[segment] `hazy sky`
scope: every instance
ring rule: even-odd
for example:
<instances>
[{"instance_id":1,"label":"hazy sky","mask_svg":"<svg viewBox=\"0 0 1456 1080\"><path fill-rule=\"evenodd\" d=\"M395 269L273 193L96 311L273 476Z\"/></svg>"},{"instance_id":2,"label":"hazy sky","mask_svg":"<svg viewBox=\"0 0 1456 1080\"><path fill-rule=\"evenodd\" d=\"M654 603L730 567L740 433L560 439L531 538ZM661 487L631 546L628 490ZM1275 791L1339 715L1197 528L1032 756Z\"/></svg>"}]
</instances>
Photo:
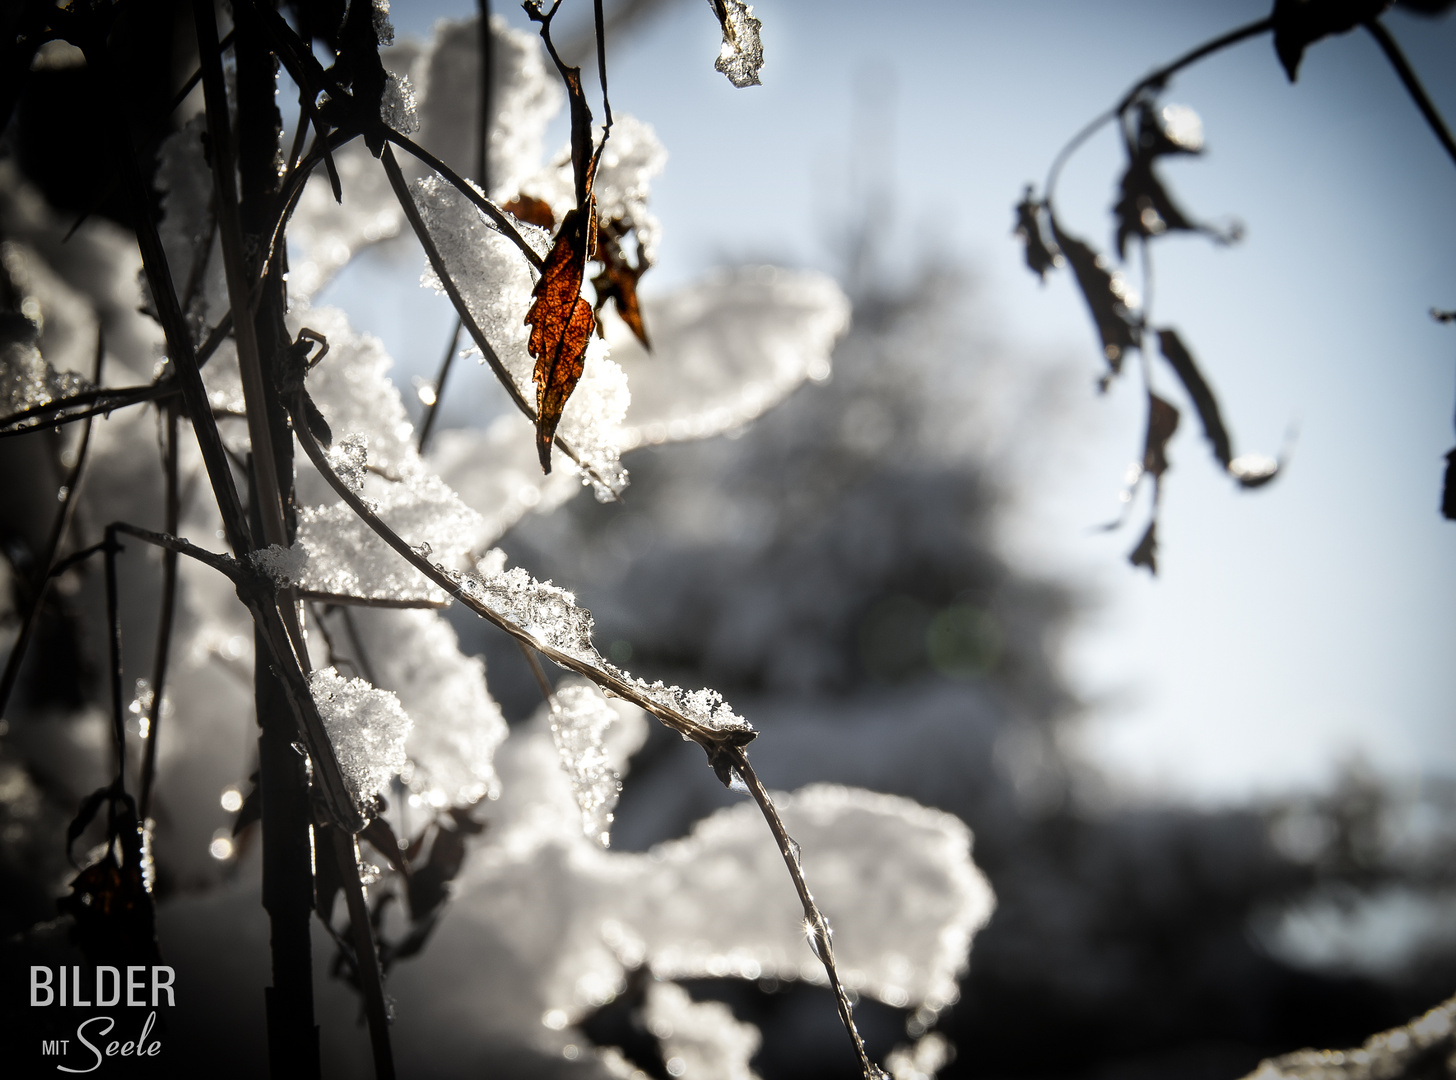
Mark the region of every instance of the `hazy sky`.
<instances>
[{"instance_id":1,"label":"hazy sky","mask_svg":"<svg viewBox=\"0 0 1456 1080\"><path fill-rule=\"evenodd\" d=\"M834 268L834 218L864 176L891 181L887 231L898 251L952 257L978 276L986 333L1028 357L1029 372L1062 364L1082 380L1061 430L1026 433L1047 443L1046 469L1005 532L1008 555L1030 570L1071 580L1098 601L1067 645L1067 669L1090 704L1082 745L1133 787L1212 801L1318 781L1357 757L1393 773L1456 772L1456 527L1437 515L1443 454L1455 443L1456 327L1435 326L1426 309L1456 306L1456 168L1438 147L1372 40L1361 32L1313 46L1293 87L1262 36L1180 75L1164 99L1193 106L1203 117L1209 152L1165 169L1171 187L1195 216L1242 219L1247 239L1227 250L1181 236L1156 245L1155 323L1178 325L1217 390L1239 449L1277 452L1292 421L1300 432L1288 473L1265 491L1239 494L1214 468L1190 408L1172 445L1156 582L1124 563L1141 519L1110 537L1089 530L1115 514L1123 470L1140 454L1141 402L1135 378L1099 399L1091 386L1101 361L1083 305L1064 272L1042 287L1022 268L1009 213L1025 182L1040 179L1060 144L1151 67L1269 9L1266 3L1062 2L873 4L846 0L763 0L764 86L738 92L712 68L719 32L702 0L677 0L608 57L614 108L652 122L672 156L652 195L664 228L656 286L671 287L726 259L752 258ZM437 298L395 285L396 300L350 303L382 273L362 265L332 295L388 344L407 372L433 369L450 320ZM1120 152L1109 128L1072 161L1057 193L1065 225L1105 250ZM1456 118L1456 18L1433 22L1396 13L1386 17L1441 109ZM396 1L393 20L404 35L474 5ZM1159 388L1182 404L1171 379L1159 371Z\"/></svg>"}]
</instances>

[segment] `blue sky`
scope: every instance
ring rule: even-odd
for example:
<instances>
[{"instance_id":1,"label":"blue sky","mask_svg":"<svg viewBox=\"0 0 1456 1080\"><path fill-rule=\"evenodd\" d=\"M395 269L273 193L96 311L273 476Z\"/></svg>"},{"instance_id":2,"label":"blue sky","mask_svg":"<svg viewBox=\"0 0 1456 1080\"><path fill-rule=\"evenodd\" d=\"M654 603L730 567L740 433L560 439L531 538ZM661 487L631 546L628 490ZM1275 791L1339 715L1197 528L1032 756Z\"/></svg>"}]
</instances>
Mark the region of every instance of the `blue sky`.
<instances>
[{"instance_id":1,"label":"blue sky","mask_svg":"<svg viewBox=\"0 0 1456 1080\"><path fill-rule=\"evenodd\" d=\"M1276 452L1293 421L1300 431L1289 472L1266 491L1239 494L1213 469L1190 409L1175 440L1162 520L1161 576L1154 582L1122 561L1137 532L1097 535L1088 529L1115 514L1123 470L1140 452L1141 402L1133 379L1097 398L1098 352L1081 302L1065 273L1041 286L1022 268L1009 213L1025 182L1040 179L1060 144L1148 69L1268 9L1264 3L1075 2L871 4L849 0L763 0L764 86L739 92L711 68L719 34L705 3L678 0L609 57L614 108L651 121L672 156L652 195L665 232L654 277L663 289L727 260L749 258L834 268L833 224L858 181L889 181L888 234L904 263L930 252L966 265L979 281L983 332L1027 358L1028 370L1069 369L1080 382L1060 430L1027 433L1047 443L1036 485L1023 492L1003 537L1008 554L1027 569L1072 580L1098 601L1066 645L1066 667L1090 705L1078 742L1130 789L1216 802L1320 781L1355 758L1395 774L1456 773L1456 526L1437 515L1442 455L1455 443L1456 328L1435 326L1427 308L1456 306L1456 167L1443 155L1368 35L1354 34L1313 46L1291 87L1264 36L1181 74L1166 96L1201 113L1209 152L1165 170L1173 190L1196 215L1243 220L1247 239L1227 250L1178 236L1156 246L1156 322L1178 326L1216 388L1240 448ZM433 369L450 320L437 298L395 282L396 300L350 303L394 271L372 263L353 269L331 296L384 338L406 373ZM1067 227L1105 249L1120 150L1107 130L1070 163L1058 192ZM1395 13L1386 19L1447 116L1456 116L1456 19L1433 22ZM436 17L470 12L474 5L397 1L392 17L401 34L425 32Z\"/></svg>"}]
</instances>

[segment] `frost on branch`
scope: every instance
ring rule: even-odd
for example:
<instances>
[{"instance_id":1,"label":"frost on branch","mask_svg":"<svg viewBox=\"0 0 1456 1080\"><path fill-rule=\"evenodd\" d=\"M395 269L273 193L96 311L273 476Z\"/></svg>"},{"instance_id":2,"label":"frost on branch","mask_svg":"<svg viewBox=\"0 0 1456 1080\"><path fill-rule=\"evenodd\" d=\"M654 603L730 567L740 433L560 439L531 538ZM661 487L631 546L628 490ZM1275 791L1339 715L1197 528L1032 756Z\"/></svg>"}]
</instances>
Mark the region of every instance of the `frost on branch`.
<instances>
[{"instance_id":1,"label":"frost on branch","mask_svg":"<svg viewBox=\"0 0 1456 1080\"><path fill-rule=\"evenodd\" d=\"M382 793L389 782L405 765L404 742L412 724L394 694L376 689L360 677L345 681L332 667L314 672L310 678L310 687L345 779L360 805L367 805L371 799Z\"/></svg>"},{"instance_id":2,"label":"frost on branch","mask_svg":"<svg viewBox=\"0 0 1456 1080\"><path fill-rule=\"evenodd\" d=\"M1456 998L1451 998L1405 1025L1372 1036L1359 1048L1347 1050L1302 1050L1264 1061L1245 1080L1427 1080L1443 1080L1453 1074L1453 1060L1456 1056Z\"/></svg>"},{"instance_id":3,"label":"frost on branch","mask_svg":"<svg viewBox=\"0 0 1456 1080\"><path fill-rule=\"evenodd\" d=\"M384 92L381 99L381 118L389 127L403 134L412 134L420 129L420 122L417 111L417 97L409 76L388 72Z\"/></svg>"},{"instance_id":4,"label":"frost on branch","mask_svg":"<svg viewBox=\"0 0 1456 1080\"><path fill-rule=\"evenodd\" d=\"M556 81L548 76L539 39L534 35L510 29L499 15L491 19L494 75L492 91L493 111L489 149L490 198L506 201L517 193L523 180L539 168L546 125L560 109L563 97ZM437 23L434 37L412 71L420 104L421 127L418 142L463 176L474 175L479 124L479 23L473 20Z\"/></svg>"},{"instance_id":5,"label":"frost on branch","mask_svg":"<svg viewBox=\"0 0 1456 1080\"><path fill-rule=\"evenodd\" d=\"M760 84L758 73L764 64L760 37L761 21L753 17L753 8L739 0L708 0L722 25L723 39L719 56L715 63L715 69L727 76L735 87L742 88Z\"/></svg>"},{"instance_id":6,"label":"frost on branch","mask_svg":"<svg viewBox=\"0 0 1456 1080\"><path fill-rule=\"evenodd\" d=\"M93 388L89 380L73 372L58 372L47 362L28 336L6 343L0 353L0 417L27 409L48 404Z\"/></svg>"},{"instance_id":7,"label":"frost on branch","mask_svg":"<svg viewBox=\"0 0 1456 1080\"><path fill-rule=\"evenodd\" d=\"M499 707L488 691L483 660L462 654L455 632L442 616L433 612L362 609L352 612L353 627L376 684L393 692L414 723L404 744L409 763L404 772L410 788L432 807L464 806L500 792L493 762L496 749L508 733Z\"/></svg>"},{"instance_id":8,"label":"frost on branch","mask_svg":"<svg viewBox=\"0 0 1456 1080\"><path fill-rule=\"evenodd\" d=\"M535 400L534 361L527 349L526 314L531 305L534 282L528 264L514 245L502 237L463 195L437 178L429 177L413 186L424 220L471 313L511 377L516 388L527 401ZM620 426L630 398L625 374L609 357L605 342L593 336L587 349L582 376L564 410L556 433L578 453L582 471L600 499L610 499L626 487L627 476L620 463ZM523 225L521 231L543 256L551 247L546 231ZM427 287L441 288L430 271L422 281ZM577 468L563 458L562 469Z\"/></svg>"},{"instance_id":9,"label":"frost on branch","mask_svg":"<svg viewBox=\"0 0 1456 1080\"><path fill-rule=\"evenodd\" d=\"M570 781L581 815L583 835L604 848L609 846L613 811L621 790L621 779L609 760L605 739L606 732L618 719L618 713L593 685L583 680L570 682L558 687L555 693L556 709L547 709L548 719L563 767Z\"/></svg>"},{"instance_id":10,"label":"frost on branch","mask_svg":"<svg viewBox=\"0 0 1456 1080\"><path fill-rule=\"evenodd\" d=\"M642 304L655 348L649 354L616 319L608 322L608 342L634 388L622 438L624 447L712 436L742 425L781 401L806 378L820 380L829 376L831 349L849 326L850 303L836 284L822 274L757 267L723 271L668 296L646 298Z\"/></svg>"}]
</instances>

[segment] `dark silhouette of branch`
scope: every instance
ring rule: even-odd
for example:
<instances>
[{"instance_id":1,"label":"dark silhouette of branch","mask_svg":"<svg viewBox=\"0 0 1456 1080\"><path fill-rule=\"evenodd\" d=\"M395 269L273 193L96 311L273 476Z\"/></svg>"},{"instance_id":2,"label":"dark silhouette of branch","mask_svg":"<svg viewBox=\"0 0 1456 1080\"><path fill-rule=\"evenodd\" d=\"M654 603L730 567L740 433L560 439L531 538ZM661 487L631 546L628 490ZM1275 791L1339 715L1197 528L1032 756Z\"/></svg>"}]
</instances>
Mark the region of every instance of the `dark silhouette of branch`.
<instances>
[{"instance_id":1,"label":"dark silhouette of branch","mask_svg":"<svg viewBox=\"0 0 1456 1080\"><path fill-rule=\"evenodd\" d=\"M1399 46L1384 25L1377 20L1370 20L1363 25L1384 52L1401 81L1442 147L1456 164L1456 142L1444 120L1430 99Z\"/></svg>"}]
</instances>

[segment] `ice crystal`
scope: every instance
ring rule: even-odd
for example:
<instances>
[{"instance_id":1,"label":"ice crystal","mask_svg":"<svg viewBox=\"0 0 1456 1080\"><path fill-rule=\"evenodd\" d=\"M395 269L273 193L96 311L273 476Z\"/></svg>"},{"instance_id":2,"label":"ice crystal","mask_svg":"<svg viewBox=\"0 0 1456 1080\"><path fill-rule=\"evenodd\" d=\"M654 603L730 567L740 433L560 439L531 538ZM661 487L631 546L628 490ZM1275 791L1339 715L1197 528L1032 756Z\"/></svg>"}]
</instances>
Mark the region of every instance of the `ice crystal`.
<instances>
[{"instance_id":1,"label":"ice crystal","mask_svg":"<svg viewBox=\"0 0 1456 1080\"><path fill-rule=\"evenodd\" d=\"M546 125L562 106L563 94L547 70L540 41L534 34L512 30L498 14L491 19L494 115L489 126L479 123L479 24L477 20L438 23L432 41L414 69L422 123L418 142L464 176L474 175L479 132L486 126L490 132L489 157L490 197L504 201L516 195L523 180L539 168Z\"/></svg>"},{"instance_id":2,"label":"ice crystal","mask_svg":"<svg viewBox=\"0 0 1456 1080\"><path fill-rule=\"evenodd\" d=\"M405 742L410 788L432 807L463 806L498 793L499 786L493 764L495 750L507 735L505 722L486 685L484 661L461 653L455 632L442 616L433 612L357 609L351 613L354 628L376 684L395 693L414 724Z\"/></svg>"},{"instance_id":3,"label":"ice crystal","mask_svg":"<svg viewBox=\"0 0 1456 1080\"><path fill-rule=\"evenodd\" d=\"M458 286L471 313L525 400L535 401L534 360L528 352L525 319L534 283L530 267L515 245L499 234L463 195L437 178L429 177L414 186L423 217L450 274ZM594 336L586 353L583 374L565 408L557 433L579 454L580 467L558 455L560 468L579 471L601 499L611 499L625 487L628 479L620 463L621 424L630 400L625 374L610 358L605 342ZM550 242L544 231L523 225L520 230L546 251ZM422 281L428 287L441 288L432 271Z\"/></svg>"},{"instance_id":4,"label":"ice crystal","mask_svg":"<svg viewBox=\"0 0 1456 1080\"><path fill-rule=\"evenodd\" d=\"M375 688L361 678L345 680L331 667L315 671L310 678L310 688L345 779L356 799L363 804L380 794L405 765L404 744L412 723L394 694Z\"/></svg>"},{"instance_id":5,"label":"ice crystal","mask_svg":"<svg viewBox=\"0 0 1456 1080\"><path fill-rule=\"evenodd\" d=\"M275 544L267 547L255 550L248 554L248 560L255 568L268 576L278 588L286 588L298 582L303 576L308 559L306 550L296 545L287 549Z\"/></svg>"},{"instance_id":6,"label":"ice crystal","mask_svg":"<svg viewBox=\"0 0 1456 1080\"><path fill-rule=\"evenodd\" d=\"M608 320L608 342L633 388L622 437L624 447L707 437L737 428L778 403L806 379L822 380L829 375L831 351L849 324L849 302L837 285L823 274L757 267L722 271L667 296L644 298L643 309L655 346L649 354L618 319Z\"/></svg>"},{"instance_id":7,"label":"ice crystal","mask_svg":"<svg viewBox=\"0 0 1456 1080\"><path fill-rule=\"evenodd\" d=\"M609 846L613 811L621 790L620 776L610 765L605 744L606 731L618 720L617 712L591 683L573 681L557 688L555 695L556 708L547 712L555 742L581 812L582 830L585 836L605 848Z\"/></svg>"},{"instance_id":8,"label":"ice crystal","mask_svg":"<svg viewBox=\"0 0 1456 1080\"><path fill-rule=\"evenodd\" d=\"M753 7L738 0L708 0L722 21L723 39L715 69L727 76L735 87L742 88L760 84L758 73L763 65L763 55L760 37L761 21L753 17Z\"/></svg>"},{"instance_id":9,"label":"ice crystal","mask_svg":"<svg viewBox=\"0 0 1456 1080\"><path fill-rule=\"evenodd\" d=\"M351 491L358 493L363 490L367 466L367 440L364 435L353 432L329 450L328 459L333 470Z\"/></svg>"},{"instance_id":10,"label":"ice crystal","mask_svg":"<svg viewBox=\"0 0 1456 1080\"><path fill-rule=\"evenodd\" d=\"M381 119L394 130L404 134L411 134L419 130L420 122L417 111L417 97L409 76L388 72L385 89L381 99Z\"/></svg>"},{"instance_id":11,"label":"ice crystal","mask_svg":"<svg viewBox=\"0 0 1456 1080\"><path fill-rule=\"evenodd\" d=\"M0 415L7 416L26 409L49 404L92 388L90 380L71 372L57 372L41 355L40 351L29 340L11 341L0 352Z\"/></svg>"},{"instance_id":12,"label":"ice crystal","mask_svg":"<svg viewBox=\"0 0 1456 1080\"><path fill-rule=\"evenodd\" d=\"M461 575L459 584L463 592L498 615L524 630L542 646L594 665L603 664L592 643L593 620L589 611L577 605L573 594L548 582L538 582L524 569L517 567L489 576L474 574Z\"/></svg>"}]
</instances>

